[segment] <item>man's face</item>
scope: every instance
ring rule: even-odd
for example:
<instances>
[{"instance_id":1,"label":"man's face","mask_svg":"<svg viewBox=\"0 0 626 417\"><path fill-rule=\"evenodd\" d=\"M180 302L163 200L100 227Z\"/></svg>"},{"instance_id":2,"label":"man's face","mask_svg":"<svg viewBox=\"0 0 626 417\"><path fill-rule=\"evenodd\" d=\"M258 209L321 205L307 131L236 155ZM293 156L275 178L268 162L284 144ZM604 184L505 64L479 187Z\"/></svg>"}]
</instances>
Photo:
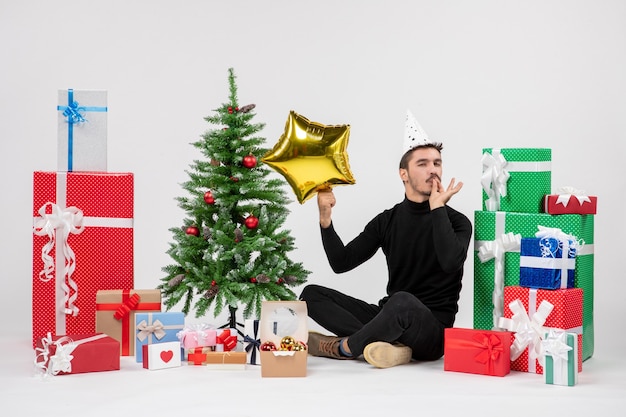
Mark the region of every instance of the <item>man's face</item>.
<instances>
[{"instance_id":1,"label":"man's face","mask_svg":"<svg viewBox=\"0 0 626 417\"><path fill-rule=\"evenodd\" d=\"M405 185L406 196L412 201L421 202L428 200L433 186L433 178L437 178L441 182L442 170L442 162L440 152L436 149L428 147L426 148L417 148L411 155L406 169L400 169L400 176Z\"/></svg>"}]
</instances>

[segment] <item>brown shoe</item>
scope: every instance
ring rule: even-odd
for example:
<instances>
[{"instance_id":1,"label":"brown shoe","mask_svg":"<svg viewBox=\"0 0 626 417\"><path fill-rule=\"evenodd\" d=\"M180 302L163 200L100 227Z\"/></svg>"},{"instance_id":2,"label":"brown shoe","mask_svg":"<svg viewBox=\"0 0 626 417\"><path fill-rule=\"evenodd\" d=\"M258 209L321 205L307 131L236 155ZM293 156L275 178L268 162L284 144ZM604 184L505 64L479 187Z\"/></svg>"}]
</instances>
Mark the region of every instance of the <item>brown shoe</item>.
<instances>
[{"instance_id":1,"label":"brown shoe","mask_svg":"<svg viewBox=\"0 0 626 417\"><path fill-rule=\"evenodd\" d=\"M411 348L398 343L393 344L386 342L373 342L366 346L363 353L365 360L370 364L378 368L387 368L408 363L411 361L412 353Z\"/></svg>"},{"instance_id":2,"label":"brown shoe","mask_svg":"<svg viewBox=\"0 0 626 417\"><path fill-rule=\"evenodd\" d=\"M342 338L324 335L320 333L310 331L308 337L308 353L313 356L326 357L336 359L351 359L353 358L344 356L339 353L339 344Z\"/></svg>"}]
</instances>

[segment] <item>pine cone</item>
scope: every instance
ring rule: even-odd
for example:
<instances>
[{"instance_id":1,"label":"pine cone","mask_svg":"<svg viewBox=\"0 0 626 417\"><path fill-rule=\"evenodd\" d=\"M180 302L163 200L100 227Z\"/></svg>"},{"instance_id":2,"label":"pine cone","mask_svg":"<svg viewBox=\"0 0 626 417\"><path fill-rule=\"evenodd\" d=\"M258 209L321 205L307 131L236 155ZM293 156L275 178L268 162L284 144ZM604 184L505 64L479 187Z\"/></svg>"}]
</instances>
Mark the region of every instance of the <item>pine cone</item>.
<instances>
[{"instance_id":1,"label":"pine cone","mask_svg":"<svg viewBox=\"0 0 626 417\"><path fill-rule=\"evenodd\" d=\"M203 228L203 236L205 240L209 240L212 236L211 232L209 227L205 226Z\"/></svg>"},{"instance_id":2,"label":"pine cone","mask_svg":"<svg viewBox=\"0 0 626 417\"><path fill-rule=\"evenodd\" d=\"M239 112L246 113L247 113L253 109L255 108L255 104L250 104L243 106L240 109L239 107Z\"/></svg>"},{"instance_id":3,"label":"pine cone","mask_svg":"<svg viewBox=\"0 0 626 417\"><path fill-rule=\"evenodd\" d=\"M235 236L235 242L237 243L242 241L244 237L242 230L238 228L236 228L234 232Z\"/></svg>"},{"instance_id":4,"label":"pine cone","mask_svg":"<svg viewBox=\"0 0 626 417\"><path fill-rule=\"evenodd\" d=\"M268 283L270 282L270 278L267 275L263 274L258 274L256 278L258 283Z\"/></svg>"},{"instance_id":5,"label":"pine cone","mask_svg":"<svg viewBox=\"0 0 626 417\"><path fill-rule=\"evenodd\" d=\"M171 287L174 287L180 284L183 280L185 276L184 274L181 274L177 275L168 281L168 285Z\"/></svg>"},{"instance_id":6,"label":"pine cone","mask_svg":"<svg viewBox=\"0 0 626 417\"><path fill-rule=\"evenodd\" d=\"M216 296L219 290L219 286L217 285L212 285L205 293L203 296L204 298L209 299L210 299Z\"/></svg>"},{"instance_id":7,"label":"pine cone","mask_svg":"<svg viewBox=\"0 0 626 417\"><path fill-rule=\"evenodd\" d=\"M285 276L284 279L286 283L292 285L290 284L295 284L297 281L297 277L296 277L292 275L287 275L289 276Z\"/></svg>"}]
</instances>

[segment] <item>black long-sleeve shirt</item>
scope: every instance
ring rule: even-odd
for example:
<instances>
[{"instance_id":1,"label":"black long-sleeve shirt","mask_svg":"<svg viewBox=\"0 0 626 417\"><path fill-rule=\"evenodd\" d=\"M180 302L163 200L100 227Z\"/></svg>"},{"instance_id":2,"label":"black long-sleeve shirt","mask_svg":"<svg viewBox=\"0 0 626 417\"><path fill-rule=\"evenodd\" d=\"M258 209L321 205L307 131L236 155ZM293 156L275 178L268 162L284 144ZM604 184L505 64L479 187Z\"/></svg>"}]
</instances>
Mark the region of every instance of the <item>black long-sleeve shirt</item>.
<instances>
[{"instance_id":1,"label":"black long-sleeve shirt","mask_svg":"<svg viewBox=\"0 0 626 417\"><path fill-rule=\"evenodd\" d=\"M472 233L472 225L465 215L447 206L430 211L429 202L415 203L405 198L404 201L381 213L368 223L362 232L345 246L331 223L330 227L321 229L323 246L332 269L337 273L345 272L353 269L372 257L381 248L386 257L388 273L387 296L380 300L380 306L395 292L404 291L411 293L421 300L446 327L452 327L457 312L464 266Z\"/></svg>"}]
</instances>

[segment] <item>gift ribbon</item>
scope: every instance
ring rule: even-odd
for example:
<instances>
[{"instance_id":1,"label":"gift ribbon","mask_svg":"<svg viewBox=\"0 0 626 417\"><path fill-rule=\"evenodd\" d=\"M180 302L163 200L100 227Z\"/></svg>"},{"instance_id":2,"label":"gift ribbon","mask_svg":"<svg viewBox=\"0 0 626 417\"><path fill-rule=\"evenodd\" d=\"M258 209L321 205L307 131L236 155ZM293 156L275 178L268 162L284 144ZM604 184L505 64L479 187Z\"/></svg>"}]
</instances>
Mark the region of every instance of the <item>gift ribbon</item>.
<instances>
[{"instance_id":1,"label":"gift ribbon","mask_svg":"<svg viewBox=\"0 0 626 417\"><path fill-rule=\"evenodd\" d=\"M485 203L487 211L497 211L500 207L500 198L507 196L507 185L510 175L506 167L508 162L501 153L499 149L493 149L491 153L485 152L482 156L482 160L483 170L481 178L481 185L488 197Z\"/></svg>"},{"instance_id":2,"label":"gift ribbon","mask_svg":"<svg viewBox=\"0 0 626 417\"><path fill-rule=\"evenodd\" d=\"M76 341L67 336L63 336L54 341L50 332L47 336L42 338L42 347L35 347L36 356L35 361L35 366L44 372L44 375L56 375L62 372L67 373L71 373L72 368L70 363L73 359L72 353L79 345L107 337L107 334L100 334ZM50 356L50 347L54 345L56 348L54 354Z\"/></svg>"},{"instance_id":3,"label":"gift ribbon","mask_svg":"<svg viewBox=\"0 0 626 417\"><path fill-rule=\"evenodd\" d=\"M156 302L144 303L131 301L131 298L138 299L134 296L139 296L136 292L130 297L130 290L122 290L122 299L121 303L96 303L96 311L114 311L114 317L122 323L121 344L122 352L122 356L130 356L130 320L131 312L138 311L155 310L160 311L161 307L161 302ZM118 313L125 312L122 316Z\"/></svg>"},{"instance_id":4,"label":"gift ribbon","mask_svg":"<svg viewBox=\"0 0 626 417\"><path fill-rule=\"evenodd\" d=\"M188 354L188 363L195 365L202 365L206 361L207 357L207 352L210 352L209 348L203 347L199 347L195 348L191 348Z\"/></svg>"},{"instance_id":5,"label":"gift ribbon","mask_svg":"<svg viewBox=\"0 0 626 417\"><path fill-rule=\"evenodd\" d=\"M492 241L475 242L476 249L478 250L478 256L481 262L486 262L494 258L494 289L492 294L493 312L492 310L493 329L498 330L497 321L503 314L503 301L505 261L505 252L519 251L521 242L521 234L504 233L505 212L496 212L496 239Z\"/></svg>"},{"instance_id":6,"label":"gift ribbon","mask_svg":"<svg viewBox=\"0 0 626 417\"><path fill-rule=\"evenodd\" d=\"M54 261L50 253L52 249L56 247L55 256L58 270L63 271L63 278L60 283L63 294L63 301L61 311L65 314L78 315L79 309L74 303L78 295L78 288L76 282L71 278L76 266L76 255L69 244L68 239L70 234L79 234L84 230L83 217L83 212L75 207L63 208L51 202L47 202L38 210L39 216L34 220L33 233L38 236L48 236L48 241L42 248L42 260L44 264L43 270L39 274L40 281L47 282L53 278L52 274L55 268ZM51 208L51 214L47 213L47 208ZM61 238L57 245L57 236Z\"/></svg>"},{"instance_id":7,"label":"gift ribbon","mask_svg":"<svg viewBox=\"0 0 626 417\"><path fill-rule=\"evenodd\" d=\"M542 342L542 347L543 353L546 357L546 363L549 363L548 356L551 358L551 367L550 371L544 370L548 381L552 375L552 382L561 385L565 384L569 385L573 385L574 373L578 372L578 366L574 357L569 353L575 349L567 344L568 334L564 331L554 329L550 329ZM572 372L567 372L568 364L571 364ZM572 343L577 343L576 337Z\"/></svg>"},{"instance_id":8,"label":"gift ribbon","mask_svg":"<svg viewBox=\"0 0 626 417\"><path fill-rule=\"evenodd\" d=\"M445 342L450 349L463 349L472 348L480 350L474 357L474 361L479 363L485 365L487 375L493 375L495 365L504 351L504 348L500 339L496 335L487 333L480 332L472 335L472 340L453 339Z\"/></svg>"},{"instance_id":9,"label":"gift ribbon","mask_svg":"<svg viewBox=\"0 0 626 417\"><path fill-rule=\"evenodd\" d=\"M55 310L55 334L66 334L65 316L71 314L76 316L80 310L74 304L78 297L78 285L71 277L76 267L76 256L68 243L69 234L80 234L85 227L133 228L133 218L113 218L84 216L83 212L75 207L66 208L67 198L67 172L56 172L55 203L47 202L38 211L39 216L33 218L33 234L40 236L48 236L49 240L42 248L42 259L44 267L39 275L41 281L46 282L51 281L53 270L55 274L55 306L61 306ZM54 264L50 253L54 246L55 250ZM52 208L52 214L46 214L47 208ZM61 226L61 243L58 234Z\"/></svg>"},{"instance_id":10,"label":"gift ribbon","mask_svg":"<svg viewBox=\"0 0 626 417\"><path fill-rule=\"evenodd\" d=\"M572 196L578 200L580 206L582 206L585 201L591 203L591 199L586 194L585 196L584 191L568 186L562 187L558 190L558 196L555 205L561 204L566 208Z\"/></svg>"},{"instance_id":11,"label":"gift ribbon","mask_svg":"<svg viewBox=\"0 0 626 417\"><path fill-rule=\"evenodd\" d=\"M159 340L163 338L166 334L164 329L164 325L157 319L151 324L149 324L144 320L137 324L137 329L138 331L137 338L142 342L149 338L148 343L151 343L151 336L153 335Z\"/></svg>"},{"instance_id":12,"label":"gift ribbon","mask_svg":"<svg viewBox=\"0 0 626 417\"><path fill-rule=\"evenodd\" d=\"M64 112L61 114L66 117L66 121L68 124L68 170L70 173L73 169L73 128L74 124L82 123L87 121L83 115L86 112L107 112L107 107L93 106L80 106L78 102L74 100L74 94L73 89L68 89L68 102L66 106L58 105L56 110Z\"/></svg>"},{"instance_id":13,"label":"gift ribbon","mask_svg":"<svg viewBox=\"0 0 626 417\"><path fill-rule=\"evenodd\" d=\"M512 301L509 306L513 314L511 318L500 317L499 322L499 327L510 331L515 332L514 341L510 349L511 355L511 361L518 359L525 349L528 348L528 372L536 373L536 361L543 365L543 359L541 341L546 330L543 326L547 318L555 306L546 300L542 300L537 309L536 304L537 300L536 298L537 290L533 289L529 289L529 293L528 312L527 313L522 302L518 299Z\"/></svg>"},{"instance_id":14,"label":"gift ribbon","mask_svg":"<svg viewBox=\"0 0 626 417\"><path fill-rule=\"evenodd\" d=\"M256 352L260 350L261 342L258 336L259 321L254 319L253 324L253 338L246 334L244 337L244 343L248 343L245 347L245 351L250 355L250 364L256 365Z\"/></svg>"},{"instance_id":15,"label":"gift ribbon","mask_svg":"<svg viewBox=\"0 0 626 417\"><path fill-rule=\"evenodd\" d=\"M216 337L216 341L218 345L223 345L224 351L229 351L236 347L237 343L237 335L231 335L230 329L225 329Z\"/></svg>"},{"instance_id":16,"label":"gift ribbon","mask_svg":"<svg viewBox=\"0 0 626 417\"><path fill-rule=\"evenodd\" d=\"M500 203L501 197L506 197L508 182L511 172L545 172L551 169L551 161L507 161L501 153L500 149L492 149L492 153L484 152L482 158L483 172L481 178L481 185L488 197L484 204L487 211L496 211L500 210Z\"/></svg>"}]
</instances>

